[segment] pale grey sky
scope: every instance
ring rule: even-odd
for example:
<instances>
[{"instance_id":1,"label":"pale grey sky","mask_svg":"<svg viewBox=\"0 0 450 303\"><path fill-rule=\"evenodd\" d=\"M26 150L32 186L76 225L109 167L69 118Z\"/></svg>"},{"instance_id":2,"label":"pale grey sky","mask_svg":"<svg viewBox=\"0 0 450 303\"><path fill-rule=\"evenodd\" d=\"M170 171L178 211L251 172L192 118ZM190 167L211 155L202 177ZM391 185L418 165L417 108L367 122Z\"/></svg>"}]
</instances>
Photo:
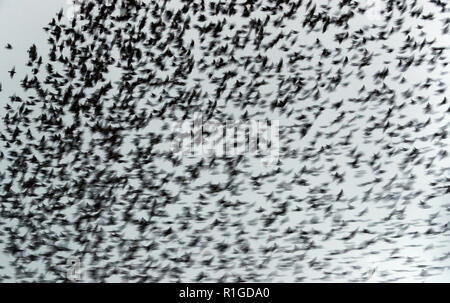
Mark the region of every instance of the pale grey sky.
<instances>
[{"instance_id":1,"label":"pale grey sky","mask_svg":"<svg viewBox=\"0 0 450 303\"><path fill-rule=\"evenodd\" d=\"M67 8L67 0L0 0L0 80L4 91L0 93L0 106L3 107L5 99L13 93L24 94L19 86L19 79L23 78L28 71L25 66L28 48L35 42L41 55L47 54L47 35L42 29L62 7ZM427 239L425 244L434 244L436 249L424 251L418 248L408 248L408 253L421 258L424 264L433 265L437 258L450 249L448 238L442 237L431 241ZM425 29L429 35L427 39L437 38L442 45L450 46L449 37L440 37L440 22L429 23ZM359 88L360 83L353 83L345 90L341 90L331 93L329 97L335 101L347 97ZM402 270L410 270L407 264L380 264L376 265L386 271L395 268ZM416 68L415 73L406 75L411 82L421 81L428 75L426 71L418 72ZM450 281L450 269L430 278L426 281ZM321 117L314 126L315 130L333 118L335 113L330 111ZM362 181L355 177L349 183L345 189L347 194L358 192L357 183ZM379 260L374 257L361 260L362 266L370 267ZM442 205L450 202L449 195L435 199L436 205ZM419 173L417 184L426 185L429 181L428 177ZM328 250L336 249L333 245L340 244L329 242L323 249L324 256ZM15 65L17 73L14 79L10 79L7 72ZM419 217L421 210L412 209L408 214ZM292 218L292 221L298 223L311 217ZM10 42L15 49L9 51L3 47ZM411 275L409 281L418 281L417 272L414 272L415 276ZM379 247L380 251L385 251L385 256L391 251L386 247ZM265 237L253 241L263 244L267 241ZM362 18L356 22L363 24L371 22ZM275 280L283 281L287 276L276 276ZM200 269L192 269L192 276L196 275ZM318 277L311 271L311 281ZM370 153L372 147L368 145L364 149ZM400 45L403 41L389 41ZM306 37L314 42L315 37ZM419 113L411 111L411 116ZM376 112L379 108L369 109ZM276 52L270 55L277 57ZM356 136L355 140L363 140ZM432 213L434 208L426 212ZM380 218L384 213L380 210ZM299 164L293 163L292 168ZM353 177L348 173L349 180ZM332 34L327 37L332 40ZM380 62L386 58L379 58ZM410 243L401 243L406 246ZM441 221L447 219L440 217ZM373 68L379 68L379 64ZM365 205L359 205L362 209ZM250 191L247 195L252 196ZM0 262L2 265L7 262ZM305 43L311 42L305 40Z\"/></svg>"}]
</instances>

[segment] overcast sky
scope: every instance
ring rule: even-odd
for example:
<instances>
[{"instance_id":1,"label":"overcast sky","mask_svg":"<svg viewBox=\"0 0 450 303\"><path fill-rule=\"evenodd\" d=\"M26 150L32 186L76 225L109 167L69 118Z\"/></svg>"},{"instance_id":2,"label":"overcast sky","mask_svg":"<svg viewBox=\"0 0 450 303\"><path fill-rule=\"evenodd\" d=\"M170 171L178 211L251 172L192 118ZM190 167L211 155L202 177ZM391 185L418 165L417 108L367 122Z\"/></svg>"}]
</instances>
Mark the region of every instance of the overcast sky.
<instances>
[{"instance_id":1,"label":"overcast sky","mask_svg":"<svg viewBox=\"0 0 450 303\"><path fill-rule=\"evenodd\" d=\"M67 0L0 0L0 83L2 83L3 90L0 94L0 107L3 108L5 99L12 94L22 94L18 79L22 79L27 71L25 66L27 57L27 49L34 43L38 46L38 52L42 55L46 55L48 51L46 41L47 37L45 32L42 28L49 22L62 7L68 8ZM449 281L449 270L434 278L437 281ZM448 250L448 245L443 243L445 239L440 239L437 244L441 245L437 251L441 253ZM16 76L12 81L7 73L14 65L17 72ZM431 264L432 260L436 255L427 255L427 253L417 252ZM435 29L428 29L429 33L439 34L438 22ZM6 43L10 43L15 49L9 50L5 49ZM450 197L439 197L438 205L440 204ZM337 96L338 98L345 97L345 93ZM424 75L411 75L412 78ZM1 256L0 257L0 264L3 264Z\"/></svg>"}]
</instances>

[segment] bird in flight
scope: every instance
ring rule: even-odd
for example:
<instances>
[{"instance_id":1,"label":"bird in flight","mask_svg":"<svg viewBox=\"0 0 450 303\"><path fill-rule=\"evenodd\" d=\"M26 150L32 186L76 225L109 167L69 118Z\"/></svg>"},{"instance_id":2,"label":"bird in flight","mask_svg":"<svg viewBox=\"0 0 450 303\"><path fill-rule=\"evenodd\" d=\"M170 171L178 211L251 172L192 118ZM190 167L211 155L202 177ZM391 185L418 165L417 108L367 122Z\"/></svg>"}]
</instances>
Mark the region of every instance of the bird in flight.
<instances>
[{"instance_id":1,"label":"bird in flight","mask_svg":"<svg viewBox=\"0 0 450 303\"><path fill-rule=\"evenodd\" d=\"M9 71L8 72L9 74L11 79L13 79L15 74L16 74L15 67L14 67Z\"/></svg>"}]
</instances>

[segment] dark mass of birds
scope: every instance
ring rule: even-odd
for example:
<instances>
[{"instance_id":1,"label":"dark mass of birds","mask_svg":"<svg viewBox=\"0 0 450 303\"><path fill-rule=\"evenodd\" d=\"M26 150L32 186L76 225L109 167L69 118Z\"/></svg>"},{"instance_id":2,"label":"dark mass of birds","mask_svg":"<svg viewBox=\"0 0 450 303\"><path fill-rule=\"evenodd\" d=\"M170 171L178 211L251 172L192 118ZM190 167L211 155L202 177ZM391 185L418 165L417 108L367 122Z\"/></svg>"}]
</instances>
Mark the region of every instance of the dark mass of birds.
<instances>
[{"instance_id":1,"label":"dark mass of birds","mask_svg":"<svg viewBox=\"0 0 450 303\"><path fill-rule=\"evenodd\" d=\"M367 20L362 2L353 0L234 0L84 1L72 21L59 12L44 29L48 37L49 48L30 46L24 73L12 66L4 79L20 82L21 92L3 99L1 135L0 240L4 263L0 269L13 268L0 276L0 281L68 281L68 258L79 258L85 280L100 282L116 280L134 282L217 282L386 281L423 280L437 276L450 277L449 173L448 136L450 106L447 93L449 45L431 36L429 25L437 25L437 35L448 36L450 20L448 2L439 0L417 1L385 0L381 21ZM169 128L172 122L192 119L195 113L218 120L280 120L280 159L272 165L263 166L252 155L183 157L174 155L169 145L173 138ZM9 42L5 47L8 52L16 51Z\"/></svg>"}]
</instances>

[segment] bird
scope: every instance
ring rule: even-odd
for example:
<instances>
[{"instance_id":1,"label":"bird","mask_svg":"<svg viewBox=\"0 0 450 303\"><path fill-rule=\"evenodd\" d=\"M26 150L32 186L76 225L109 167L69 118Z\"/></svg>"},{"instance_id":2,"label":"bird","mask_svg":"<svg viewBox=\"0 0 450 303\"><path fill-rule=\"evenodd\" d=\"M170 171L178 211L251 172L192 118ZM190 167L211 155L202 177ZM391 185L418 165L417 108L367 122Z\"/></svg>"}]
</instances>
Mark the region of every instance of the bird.
<instances>
[{"instance_id":1,"label":"bird","mask_svg":"<svg viewBox=\"0 0 450 303\"><path fill-rule=\"evenodd\" d=\"M12 68L12 69L8 71L9 74L11 79L13 79L15 74L16 74L15 67Z\"/></svg>"}]
</instances>

